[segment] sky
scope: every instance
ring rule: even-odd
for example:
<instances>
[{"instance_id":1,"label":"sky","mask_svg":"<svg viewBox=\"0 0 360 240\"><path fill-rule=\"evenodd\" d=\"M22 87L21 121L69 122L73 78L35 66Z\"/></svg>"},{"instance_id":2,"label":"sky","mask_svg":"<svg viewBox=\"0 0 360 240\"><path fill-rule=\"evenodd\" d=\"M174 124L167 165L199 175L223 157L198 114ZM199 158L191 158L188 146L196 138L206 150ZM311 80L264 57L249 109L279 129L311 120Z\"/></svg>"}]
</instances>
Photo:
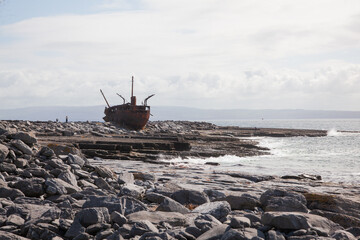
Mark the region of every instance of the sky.
<instances>
[{"instance_id":1,"label":"sky","mask_svg":"<svg viewBox=\"0 0 360 240\"><path fill-rule=\"evenodd\" d=\"M132 75L135 79L134 90L138 103L151 94L156 94L147 103L154 106L180 106L213 109L282 109L335 110L360 111L360 0L271 0L180 0L4 0L0 0L0 109L5 109L38 106L81 106L106 105L98 89L103 90L111 105L122 104L117 92L129 100Z\"/></svg>"}]
</instances>

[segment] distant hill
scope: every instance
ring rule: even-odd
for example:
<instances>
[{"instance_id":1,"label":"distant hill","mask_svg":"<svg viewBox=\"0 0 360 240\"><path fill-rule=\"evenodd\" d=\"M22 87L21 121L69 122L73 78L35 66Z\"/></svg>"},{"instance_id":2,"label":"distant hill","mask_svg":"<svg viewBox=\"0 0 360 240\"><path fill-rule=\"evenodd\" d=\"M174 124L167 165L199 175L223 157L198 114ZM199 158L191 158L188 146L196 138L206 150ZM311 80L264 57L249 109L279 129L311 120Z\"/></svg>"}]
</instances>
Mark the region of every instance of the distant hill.
<instances>
[{"instance_id":1,"label":"distant hill","mask_svg":"<svg viewBox=\"0 0 360 240\"><path fill-rule=\"evenodd\" d=\"M151 108L151 116L150 120L199 120L203 121L218 120L243 119L323 119L360 118L360 111L334 111L312 110L293 110L289 109L279 110L271 110L267 109L263 110L254 110L240 109L226 110L200 109L184 107L175 107L153 106ZM33 107L14 109L0 109L0 120L29 120L34 121L38 120L43 121L54 120L64 121L66 116L68 116L70 121L102 121L103 114L105 106L70 107L57 106L51 107Z\"/></svg>"}]
</instances>

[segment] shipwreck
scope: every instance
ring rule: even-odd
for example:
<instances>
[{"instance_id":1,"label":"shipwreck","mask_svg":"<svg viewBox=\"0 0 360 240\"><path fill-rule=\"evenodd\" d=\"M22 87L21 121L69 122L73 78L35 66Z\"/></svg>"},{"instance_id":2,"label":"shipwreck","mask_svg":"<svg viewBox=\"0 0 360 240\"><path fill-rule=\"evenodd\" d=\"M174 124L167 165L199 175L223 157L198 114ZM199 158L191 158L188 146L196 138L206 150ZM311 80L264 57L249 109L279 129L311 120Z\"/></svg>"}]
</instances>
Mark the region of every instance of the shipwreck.
<instances>
[{"instance_id":1,"label":"shipwreck","mask_svg":"<svg viewBox=\"0 0 360 240\"><path fill-rule=\"evenodd\" d=\"M133 130L140 130L144 128L149 119L150 115L150 108L147 104L148 99L154 96L155 94L148 96L144 101L142 105L136 105L136 96L133 95L134 81L134 77L132 77L131 96L130 103L125 103L125 98L121 96L121 95L117 93L118 96L122 98L124 104L118 105L110 106L101 88L100 91L107 105L104 111L106 117L103 117L104 121L113 123L122 127Z\"/></svg>"}]
</instances>

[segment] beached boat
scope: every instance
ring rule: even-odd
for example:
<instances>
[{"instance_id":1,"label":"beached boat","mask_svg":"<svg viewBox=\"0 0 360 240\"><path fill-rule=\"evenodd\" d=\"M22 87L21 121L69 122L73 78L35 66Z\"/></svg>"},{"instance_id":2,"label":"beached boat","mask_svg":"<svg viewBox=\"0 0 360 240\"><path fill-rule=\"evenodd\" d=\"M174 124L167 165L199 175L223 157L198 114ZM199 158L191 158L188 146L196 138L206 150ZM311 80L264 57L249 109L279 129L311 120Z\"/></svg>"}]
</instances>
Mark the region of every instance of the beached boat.
<instances>
[{"instance_id":1,"label":"beached boat","mask_svg":"<svg viewBox=\"0 0 360 240\"><path fill-rule=\"evenodd\" d=\"M116 94L123 99L123 104L119 105L110 106L106 98L101 89L100 90L105 100L108 107L105 107L105 114L104 121L114 123L122 127L134 130L140 130L144 128L149 119L150 115L150 106L147 105L147 100L155 94L149 96L144 100L143 105L136 105L136 96L133 95L134 77L132 77L131 98L131 103L125 103L125 99L120 94Z\"/></svg>"}]
</instances>

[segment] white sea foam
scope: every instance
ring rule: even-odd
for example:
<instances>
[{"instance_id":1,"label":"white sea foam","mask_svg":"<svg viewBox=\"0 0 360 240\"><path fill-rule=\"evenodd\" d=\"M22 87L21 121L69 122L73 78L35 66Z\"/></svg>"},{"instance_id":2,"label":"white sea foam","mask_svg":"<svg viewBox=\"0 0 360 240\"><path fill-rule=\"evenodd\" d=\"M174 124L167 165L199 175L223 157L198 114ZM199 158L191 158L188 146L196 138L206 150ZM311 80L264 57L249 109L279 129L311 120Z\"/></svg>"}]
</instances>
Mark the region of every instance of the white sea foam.
<instances>
[{"instance_id":1,"label":"white sea foam","mask_svg":"<svg viewBox=\"0 0 360 240\"><path fill-rule=\"evenodd\" d=\"M329 136L333 137L342 135L342 133L337 131L335 128L333 128L327 131L327 136Z\"/></svg>"}]
</instances>

